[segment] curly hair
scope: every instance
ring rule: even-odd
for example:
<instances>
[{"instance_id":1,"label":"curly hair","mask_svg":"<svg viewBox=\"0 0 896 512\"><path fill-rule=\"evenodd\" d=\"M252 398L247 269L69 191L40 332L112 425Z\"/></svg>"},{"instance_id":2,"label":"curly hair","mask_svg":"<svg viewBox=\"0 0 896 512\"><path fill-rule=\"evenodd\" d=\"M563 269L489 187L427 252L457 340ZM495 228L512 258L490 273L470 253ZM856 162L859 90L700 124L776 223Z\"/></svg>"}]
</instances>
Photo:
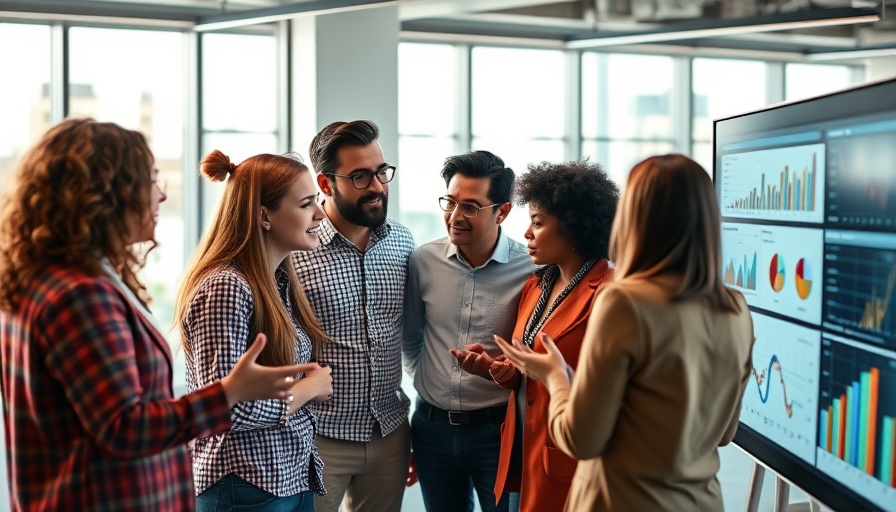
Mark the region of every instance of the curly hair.
<instances>
[{"instance_id":1,"label":"curly hair","mask_svg":"<svg viewBox=\"0 0 896 512\"><path fill-rule=\"evenodd\" d=\"M609 177L600 165L586 160L557 163L543 162L539 164L530 164L527 172L517 179L515 192L517 205L535 204L558 220L560 234L584 257L597 259L608 258L609 242L619 196L619 188Z\"/></svg>"},{"instance_id":2,"label":"curly hair","mask_svg":"<svg viewBox=\"0 0 896 512\"><path fill-rule=\"evenodd\" d=\"M128 219L145 217L149 209L154 158L142 134L113 124L83 118L66 120L48 130L38 142L23 156L16 173L16 183L5 198L0 219L0 309L11 310L17 307L30 281L49 265L79 268L91 275L103 275L102 260L107 258L125 283L145 304L150 298L136 274L144 266L146 253L156 245L154 240L145 248L131 246L132 239Z\"/></svg>"}]
</instances>

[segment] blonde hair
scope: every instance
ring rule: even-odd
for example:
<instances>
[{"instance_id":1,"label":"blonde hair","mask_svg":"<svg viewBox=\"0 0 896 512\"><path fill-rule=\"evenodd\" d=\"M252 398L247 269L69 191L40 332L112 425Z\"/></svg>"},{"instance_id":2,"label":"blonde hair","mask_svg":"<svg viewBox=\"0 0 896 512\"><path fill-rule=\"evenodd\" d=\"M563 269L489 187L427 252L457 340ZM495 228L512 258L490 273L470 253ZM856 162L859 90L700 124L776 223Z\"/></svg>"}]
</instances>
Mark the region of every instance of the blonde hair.
<instances>
[{"instance_id":1,"label":"blonde hair","mask_svg":"<svg viewBox=\"0 0 896 512\"><path fill-rule=\"evenodd\" d=\"M287 311L281 300L275 280L269 269L268 251L259 219L262 206L273 211L278 209L285 195L301 173L311 171L300 161L291 157L266 154L254 156L235 166L230 159L218 150L214 150L200 162L200 171L212 181L223 181L230 175L223 195L208 231L202 238L179 291L175 311L175 318L183 320L196 290L207 276L235 262L240 273L247 279L255 304L248 343L260 332L267 334L268 342L258 359L259 363L270 366L293 364L295 359L295 332L292 320L293 315L311 336L315 352L327 339L305 295L289 257L279 265L289 275L292 311ZM182 333L182 343L187 354L191 353L190 341Z\"/></svg>"},{"instance_id":2,"label":"blonde hair","mask_svg":"<svg viewBox=\"0 0 896 512\"><path fill-rule=\"evenodd\" d=\"M620 201L611 236L611 256L615 263L617 281L631 276L648 277L669 273L682 275L682 281L674 296L676 300L698 297L705 297L723 311L738 312L740 308L733 294L724 286L721 276L721 253L720 212L713 184L705 170L697 163L684 155L673 154L650 157L635 165L629 176L626 189Z\"/></svg>"},{"instance_id":3,"label":"blonde hair","mask_svg":"<svg viewBox=\"0 0 896 512\"><path fill-rule=\"evenodd\" d=\"M145 261L145 256L155 245L154 239L146 245L133 246L128 218L144 219L149 214L154 158L142 134L111 123L103 123L87 118L71 118L49 129L23 157L17 169L15 186L5 199L0 220L0 309L9 310L16 308L33 278L51 265L77 268L93 276L103 275L102 260L107 258L125 284L144 304L149 302L149 295L137 276Z\"/></svg>"}]
</instances>

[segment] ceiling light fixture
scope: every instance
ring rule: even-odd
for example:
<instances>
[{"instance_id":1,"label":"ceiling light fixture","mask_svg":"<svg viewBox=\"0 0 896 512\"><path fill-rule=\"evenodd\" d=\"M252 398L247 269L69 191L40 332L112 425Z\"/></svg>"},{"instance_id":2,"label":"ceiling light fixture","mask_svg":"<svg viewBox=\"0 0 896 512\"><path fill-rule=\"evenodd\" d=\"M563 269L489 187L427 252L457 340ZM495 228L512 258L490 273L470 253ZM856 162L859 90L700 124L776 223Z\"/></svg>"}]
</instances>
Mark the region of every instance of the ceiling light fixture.
<instances>
[{"instance_id":1,"label":"ceiling light fixture","mask_svg":"<svg viewBox=\"0 0 896 512\"><path fill-rule=\"evenodd\" d=\"M888 57L896 56L896 43L891 43L886 45L879 45L821 52L809 52L805 54L806 60L813 61L833 61Z\"/></svg>"},{"instance_id":2,"label":"ceiling light fixture","mask_svg":"<svg viewBox=\"0 0 896 512\"><path fill-rule=\"evenodd\" d=\"M876 22L882 19L875 8L847 8L819 9L807 11L752 17L677 23L663 26L654 30L622 33L618 32L592 37L568 40L564 47L571 49L577 49L664 42L745 34Z\"/></svg>"},{"instance_id":3,"label":"ceiling light fixture","mask_svg":"<svg viewBox=\"0 0 896 512\"><path fill-rule=\"evenodd\" d=\"M244 26L281 21L309 15L328 14L397 4L406 0L306 0L295 3L286 4L274 7L257 9L201 18L193 28L194 31L200 32L230 29Z\"/></svg>"}]
</instances>

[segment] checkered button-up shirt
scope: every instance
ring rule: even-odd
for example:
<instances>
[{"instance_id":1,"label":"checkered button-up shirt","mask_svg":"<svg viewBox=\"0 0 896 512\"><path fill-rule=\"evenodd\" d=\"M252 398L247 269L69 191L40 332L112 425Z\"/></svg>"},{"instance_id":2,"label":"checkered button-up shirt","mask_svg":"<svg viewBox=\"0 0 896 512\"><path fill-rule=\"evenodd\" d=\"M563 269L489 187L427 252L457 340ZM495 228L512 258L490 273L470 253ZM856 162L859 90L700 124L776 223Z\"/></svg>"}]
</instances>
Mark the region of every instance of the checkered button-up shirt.
<instances>
[{"instance_id":1,"label":"checkered button-up shirt","mask_svg":"<svg viewBox=\"0 0 896 512\"><path fill-rule=\"evenodd\" d=\"M166 341L110 278L90 276L77 269L53 267L33 279L20 306L15 311L0 313L0 347L2 351L2 384L11 509L66 511L166 511L194 510L195 500L191 466L186 444L192 438L226 430L230 425L228 403L219 382L180 398L173 399L171 357Z\"/></svg>"},{"instance_id":2,"label":"checkered button-up shirt","mask_svg":"<svg viewBox=\"0 0 896 512\"><path fill-rule=\"evenodd\" d=\"M401 389L401 334L403 299L408 267L408 259L414 248L413 237L407 228L390 220L374 229L365 250L360 249L336 231L329 219L324 219L320 226L321 245L313 252L294 252L292 258L308 298L331 341L321 351L320 362L331 364L334 390L331 400L315 406L319 416L318 435L352 441L370 441L375 423L379 425L382 435L386 436L406 421L410 402Z\"/></svg>"},{"instance_id":3,"label":"checkered button-up shirt","mask_svg":"<svg viewBox=\"0 0 896 512\"><path fill-rule=\"evenodd\" d=\"M240 403L231 409L231 431L196 440L192 448L197 494L203 491L231 472L267 492L280 496L290 496L309 490L323 495L323 465L314 442L315 417L310 405L304 405L283 420L288 405L279 400L260 400ZM182 322L183 331L190 342L191 353L187 361L187 384L189 389L198 388L226 376L247 349L254 306L252 292L244 276L233 266L210 275L200 283ZM310 361L312 342L305 330L293 319L296 335L295 364ZM287 311L291 311L288 274L279 267L276 274L280 297Z\"/></svg>"}]
</instances>

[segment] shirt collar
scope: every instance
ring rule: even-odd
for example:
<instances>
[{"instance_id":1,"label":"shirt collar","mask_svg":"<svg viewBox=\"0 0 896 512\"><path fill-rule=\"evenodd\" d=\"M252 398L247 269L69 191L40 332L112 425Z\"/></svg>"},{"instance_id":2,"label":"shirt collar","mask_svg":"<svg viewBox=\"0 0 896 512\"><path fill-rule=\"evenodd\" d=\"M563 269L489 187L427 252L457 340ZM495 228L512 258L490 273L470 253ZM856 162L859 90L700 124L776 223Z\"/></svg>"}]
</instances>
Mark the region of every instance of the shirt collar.
<instances>
[{"instance_id":1,"label":"shirt collar","mask_svg":"<svg viewBox=\"0 0 896 512\"><path fill-rule=\"evenodd\" d=\"M288 272L284 266L280 264L275 270L275 280L280 288L289 285L289 276Z\"/></svg>"},{"instance_id":2,"label":"shirt collar","mask_svg":"<svg viewBox=\"0 0 896 512\"><path fill-rule=\"evenodd\" d=\"M510 245L509 240L503 230L503 227L499 227L498 241L494 250L489 259L482 266L493 260L498 263L507 263L510 259ZM462 259L455 244L449 242L446 252L446 258L456 257L457 259Z\"/></svg>"}]
</instances>

